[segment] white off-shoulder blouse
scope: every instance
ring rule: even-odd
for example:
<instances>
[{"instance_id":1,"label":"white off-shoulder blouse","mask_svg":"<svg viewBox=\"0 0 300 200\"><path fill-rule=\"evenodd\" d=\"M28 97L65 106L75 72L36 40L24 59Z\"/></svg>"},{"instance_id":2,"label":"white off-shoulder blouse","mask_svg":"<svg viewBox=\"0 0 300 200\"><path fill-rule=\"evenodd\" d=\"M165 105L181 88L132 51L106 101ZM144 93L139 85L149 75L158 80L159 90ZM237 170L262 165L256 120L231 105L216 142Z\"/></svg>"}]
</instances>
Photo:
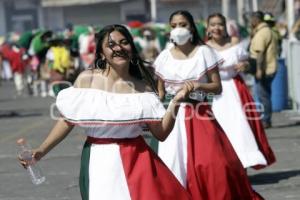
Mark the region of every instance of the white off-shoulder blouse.
<instances>
[{"instance_id":1,"label":"white off-shoulder blouse","mask_svg":"<svg viewBox=\"0 0 300 200\"><path fill-rule=\"evenodd\" d=\"M174 58L169 49L162 51L155 61L154 66L156 75L160 77L164 81L165 89L168 94L175 94L182 86L185 81L193 81L208 82L206 74L209 70L219 66L223 61L216 53L213 49L205 45L203 45L198 47L195 54L191 58L183 59L178 59Z\"/></svg>"},{"instance_id":2,"label":"white off-shoulder blouse","mask_svg":"<svg viewBox=\"0 0 300 200\"><path fill-rule=\"evenodd\" d=\"M137 93L118 93L108 92L103 90L90 88L79 88L71 87L61 91L57 96L56 105L61 114L65 119L69 123L83 127L88 136L99 138L133 138L142 134L142 128L147 123L151 123L160 122L165 114L165 110L157 95L153 92Z\"/></svg>"}]
</instances>

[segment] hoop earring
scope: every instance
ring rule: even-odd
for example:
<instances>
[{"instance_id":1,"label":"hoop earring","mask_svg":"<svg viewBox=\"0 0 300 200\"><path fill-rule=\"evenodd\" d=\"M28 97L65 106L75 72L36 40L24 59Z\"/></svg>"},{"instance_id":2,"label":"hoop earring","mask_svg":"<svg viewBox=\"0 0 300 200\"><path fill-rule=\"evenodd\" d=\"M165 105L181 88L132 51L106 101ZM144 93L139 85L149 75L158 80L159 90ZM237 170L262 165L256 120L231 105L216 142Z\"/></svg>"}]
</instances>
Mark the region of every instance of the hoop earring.
<instances>
[{"instance_id":1,"label":"hoop earring","mask_svg":"<svg viewBox=\"0 0 300 200\"><path fill-rule=\"evenodd\" d=\"M194 41L194 39L193 34L190 39L190 42L193 43Z\"/></svg>"},{"instance_id":2,"label":"hoop earring","mask_svg":"<svg viewBox=\"0 0 300 200\"><path fill-rule=\"evenodd\" d=\"M207 37L210 38L211 38L211 33L209 32L207 32Z\"/></svg>"},{"instance_id":3,"label":"hoop earring","mask_svg":"<svg viewBox=\"0 0 300 200\"><path fill-rule=\"evenodd\" d=\"M130 61L130 63L133 65L137 65L135 66L139 65L139 60L135 58L136 59L132 58Z\"/></svg>"},{"instance_id":4,"label":"hoop earring","mask_svg":"<svg viewBox=\"0 0 300 200\"><path fill-rule=\"evenodd\" d=\"M105 69L106 65L106 60L105 59L101 60L103 59L98 59L96 62L96 67L99 69Z\"/></svg>"}]
</instances>

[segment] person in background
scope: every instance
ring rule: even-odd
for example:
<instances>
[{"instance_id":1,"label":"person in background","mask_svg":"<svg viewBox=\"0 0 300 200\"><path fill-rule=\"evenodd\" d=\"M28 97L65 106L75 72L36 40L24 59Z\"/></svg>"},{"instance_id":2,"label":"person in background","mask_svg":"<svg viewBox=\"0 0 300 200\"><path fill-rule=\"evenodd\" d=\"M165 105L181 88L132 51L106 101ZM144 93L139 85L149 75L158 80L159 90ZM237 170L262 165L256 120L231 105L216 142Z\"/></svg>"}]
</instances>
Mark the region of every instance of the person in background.
<instances>
[{"instance_id":1,"label":"person in background","mask_svg":"<svg viewBox=\"0 0 300 200\"><path fill-rule=\"evenodd\" d=\"M218 123L214 118L206 95L221 94L222 88L218 68L221 61L217 56L214 51L203 43L198 35L192 15L188 11L180 10L171 14L169 21L171 27L170 38L174 44L171 48L163 50L156 59L154 63L155 72L159 78L159 95L161 99L172 99L183 85L192 83L192 88L185 103L181 103L178 113L174 128L166 141L159 143L158 154L189 193L193 200L208 200L241 199L246 200L263 199L258 194L253 191L245 171L226 135Z\"/></svg>"},{"instance_id":2,"label":"person in background","mask_svg":"<svg viewBox=\"0 0 300 200\"><path fill-rule=\"evenodd\" d=\"M81 67L82 69L86 69L92 66L94 60L95 50L95 34L94 27L90 26L88 28L88 32L84 34L81 34L78 39L79 45L79 51Z\"/></svg>"},{"instance_id":3,"label":"person in background","mask_svg":"<svg viewBox=\"0 0 300 200\"><path fill-rule=\"evenodd\" d=\"M23 58L24 52L25 54L25 49L20 47L16 42L18 40L16 39L10 44L7 43L2 46L0 50L0 54L2 55L2 59L7 61L8 62L12 72L16 91L16 96L14 97L19 97L24 94L25 85L24 84L24 74L27 63L28 60Z\"/></svg>"},{"instance_id":4,"label":"person in background","mask_svg":"<svg viewBox=\"0 0 300 200\"><path fill-rule=\"evenodd\" d=\"M79 43L79 39L80 35L84 32L86 32L86 27L84 26L76 26L71 23L67 23L64 32L64 37L67 41L68 39L69 45L68 43L70 54L71 56L74 64L74 68L77 69L82 67L81 65L80 67L80 62Z\"/></svg>"},{"instance_id":5,"label":"person in background","mask_svg":"<svg viewBox=\"0 0 300 200\"><path fill-rule=\"evenodd\" d=\"M278 44L277 38L274 34L271 29L264 21L264 13L260 11L252 13L251 17L252 39L251 37L249 52L250 50L250 59L254 60L255 76L255 87L257 91L258 100L263 106L262 117L262 121L264 128L270 128L272 124L271 122L272 116L271 91L271 84L273 80L277 70Z\"/></svg>"},{"instance_id":6,"label":"person in background","mask_svg":"<svg viewBox=\"0 0 300 200\"><path fill-rule=\"evenodd\" d=\"M6 40L6 38L4 37L0 37L0 56L1 60L0 64L1 68L1 72L0 77L1 75L2 80L11 80L13 77L10 64L8 60L7 54L8 54L10 50L10 46Z\"/></svg>"},{"instance_id":7,"label":"person in background","mask_svg":"<svg viewBox=\"0 0 300 200\"><path fill-rule=\"evenodd\" d=\"M46 96L45 83L46 82L43 81L44 77L41 77L45 75L43 70L43 66L45 65L46 58L46 54L49 48L49 41L53 34L53 32L49 30L43 30L36 33L35 33L30 43L30 46L28 50L28 54L29 54L31 58L30 58L31 76L31 84L33 96Z\"/></svg>"},{"instance_id":8,"label":"person in background","mask_svg":"<svg viewBox=\"0 0 300 200\"><path fill-rule=\"evenodd\" d=\"M240 75L248 66L248 53L239 43L236 39L229 36L226 27L226 19L221 13L214 13L207 18L208 30L210 37L207 44L216 50L220 57L222 57L224 61L219 67L222 86L222 93L214 97L212 105L212 108L214 115L226 134L244 167L244 168L253 167L257 169L271 164L275 162L275 157L271 148L268 143L266 135L258 114L255 109L255 103L245 83Z\"/></svg>"},{"instance_id":9,"label":"person in background","mask_svg":"<svg viewBox=\"0 0 300 200\"><path fill-rule=\"evenodd\" d=\"M294 40L298 40L299 42L300 38L300 18L297 20L296 21L293 26L290 34L290 39Z\"/></svg>"},{"instance_id":10,"label":"person in background","mask_svg":"<svg viewBox=\"0 0 300 200\"><path fill-rule=\"evenodd\" d=\"M140 45L142 49L141 53L141 57L146 61L152 63L158 55L161 50L160 48L159 41L154 30L153 29L149 27L145 27L145 28L141 30L143 36L140 41Z\"/></svg>"},{"instance_id":11,"label":"person in background","mask_svg":"<svg viewBox=\"0 0 300 200\"><path fill-rule=\"evenodd\" d=\"M70 85L65 85L64 82L67 78L67 74L69 69L73 67L73 64L71 58L70 52L65 43L65 41L63 37L59 36L55 36L49 41L51 46L48 51L46 55L46 62L44 66L46 72L47 71L48 71L50 75L49 80L45 81L46 86L47 85L47 81L51 83L50 91L50 96L54 94L51 93L53 92L56 96L60 90ZM47 88L49 87L44 87Z\"/></svg>"},{"instance_id":12,"label":"person in background","mask_svg":"<svg viewBox=\"0 0 300 200\"><path fill-rule=\"evenodd\" d=\"M147 125L154 136L162 142L168 136L174 124L176 115L180 102L184 100L192 88L190 83L186 83L174 98L166 112L153 90L154 82L144 65L134 45L132 37L127 29L121 25L107 25L96 36L97 41L95 58L95 68L83 71L78 77L74 86L61 91L57 98L56 105L64 118L60 118L43 143L33 151L33 157L38 161L68 135L75 125L84 127L87 136L87 140L83 148L81 163L80 182L81 195L83 200L117 200L122 199L145 200L172 200L176 199L185 200L190 199L188 194L169 170L145 142L141 136L143 126ZM20 164L26 165L22 159Z\"/></svg>"},{"instance_id":13,"label":"person in background","mask_svg":"<svg viewBox=\"0 0 300 200\"><path fill-rule=\"evenodd\" d=\"M277 26L276 25L276 21L272 13L264 13L264 22L266 22L268 24L272 31L273 35L276 39L278 42L278 46L277 44L278 50L278 56L280 56L282 49L281 47L282 43L282 37L279 31Z\"/></svg>"}]
</instances>

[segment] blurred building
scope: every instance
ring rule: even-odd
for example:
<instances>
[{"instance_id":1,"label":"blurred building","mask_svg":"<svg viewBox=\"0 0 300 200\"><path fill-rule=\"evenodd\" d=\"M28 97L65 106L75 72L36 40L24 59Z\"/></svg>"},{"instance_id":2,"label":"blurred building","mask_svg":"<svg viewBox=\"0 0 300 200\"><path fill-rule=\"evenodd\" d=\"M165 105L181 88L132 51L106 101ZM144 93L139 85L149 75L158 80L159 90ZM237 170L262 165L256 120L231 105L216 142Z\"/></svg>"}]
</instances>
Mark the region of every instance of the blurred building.
<instances>
[{"instance_id":1,"label":"blurred building","mask_svg":"<svg viewBox=\"0 0 300 200\"><path fill-rule=\"evenodd\" d=\"M68 23L76 24L80 25L84 24L103 25L114 23L125 23L134 20L138 20L143 22L151 20L151 4L152 0L0 0L0 35L13 31L18 31L20 32L33 29L40 27L54 30L63 28ZM167 22L170 14L174 11L180 9L185 9L190 11L196 19L205 18L212 12L222 12L222 0L156 0L156 21L163 22ZM238 2L250 2L250 0L227 0L228 17L235 19L237 18L237 7ZM261 2L271 2L270 0L260 1ZM282 1L283 0L278 0L275 2Z\"/></svg>"},{"instance_id":2,"label":"blurred building","mask_svg":"<svg viewBox=\"0 0 300 200\"><path fill-rule=\"evenodd\" d=\"M41 5L40 4L40 0L0 0L0 35L4 34L8 32L13 31L21 32L25 30L28 30L43 26L42 13Z\"/></svg>"},{"instance_id":3,"label":"blurred building","mask_svg":"<svg viewBox=\"0 0 300 200\"><path fill-rule=\"evenodd\" d=\"M52 29L70 22L74 24L91 24L104 25L114 23L125 23L129 21L138 20L143 22L150 21L151 17L150 14L151 0L41 0L44 13L45 26ZM220 11L220 7L221 5L220 0L156 0L157 16L157 21L163 22L167 22L170 14L174 11L180 9L187 9L196 17L194 18L206 17L210 11Z\"/></svg>"}]
</instances>

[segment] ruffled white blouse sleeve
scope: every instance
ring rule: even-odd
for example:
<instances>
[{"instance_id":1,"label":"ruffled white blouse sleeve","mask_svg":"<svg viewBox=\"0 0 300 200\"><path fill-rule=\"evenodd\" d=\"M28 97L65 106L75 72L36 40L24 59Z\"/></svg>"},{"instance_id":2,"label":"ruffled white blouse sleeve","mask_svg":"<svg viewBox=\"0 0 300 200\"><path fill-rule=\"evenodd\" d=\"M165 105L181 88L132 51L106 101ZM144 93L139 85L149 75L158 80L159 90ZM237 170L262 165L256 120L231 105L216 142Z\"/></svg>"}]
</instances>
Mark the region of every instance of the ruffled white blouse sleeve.
<instances>
[{"instance_id":1,"label":"ruffled white blouse sleeve","mask_svg":"<svg viewBox=\"0 0 300 200\"><path fill-rule=\"evenodd\" d=\"M249 58L249 54L246 50L245 48L244 48L240 45L238 45L237 47L238 51L237 49L238 59L240 61L244 61L248 59Z\"/></svg>"},{"instance_id":2,"label":"ruffled white blouse sleeve","mask_svg":"<svg viewBox=\"0 0 300 200\"><path fill-rule=\"evenodd\" d=\"M246 50L239 44L236 45L221 51L218 51L219 55L224 59L224 61L220 67L220 75L222 80L227 80L232 78L236 76L237 75L237 71L235 69L236 64L237 64L242 61L244 61L248 59L248 54Z\"/></svg>"},{"instance_id":3,"label":"ruffled white blouse sleeve","mask_svg":"<svg viewBox=\"0 0 300 200\"><path fill-rule=\"evenodd\" d=\"M57 96L56 105L62 116L68 121L75 124L89 124L122 125L160 121L165 113L165 109L156 94L151 92L139 93L133 93L127 94L107 92L99 89L83 88L77 88L71 87L61 91Z\"/></svg>"},{"instance_id":4,"label":"ruffled white blouse sleeve","mask_svg":"<svg viewBox=\"0 0 300 200\"><path fill-rule=\"evenodd\" d=\"M204 59L205 64L204 65L206 71L208 71L214 68L219 66L224 60L215 50L210 47L205 45L203 48L202 54Z\"/></svg>"}]
</instances>

